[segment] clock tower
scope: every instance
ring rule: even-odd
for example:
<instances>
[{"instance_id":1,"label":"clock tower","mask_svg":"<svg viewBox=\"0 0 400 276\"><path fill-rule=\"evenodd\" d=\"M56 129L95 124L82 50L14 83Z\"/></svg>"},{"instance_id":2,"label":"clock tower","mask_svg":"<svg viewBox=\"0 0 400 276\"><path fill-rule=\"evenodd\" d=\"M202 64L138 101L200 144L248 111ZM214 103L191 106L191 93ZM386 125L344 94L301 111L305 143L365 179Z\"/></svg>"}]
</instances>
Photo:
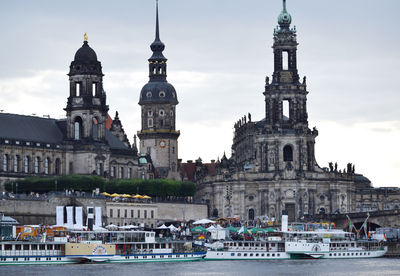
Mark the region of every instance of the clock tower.
<instances>
[{"instance_id":1,"label":"clock tower","mask_svg":"<svg viewBox=\"0 0 400 276\"><path fill-rule=\"evenodd\" d=\"M141 116L142 122L141 131L138 131L138 136L140 140L140 153L150 155L154 166L156 170L156 175L164 178L179 179L178 166L178 139L180 132L176 129L176 105L178 104L177 95L175 89L171 84L167 82L167 59L164 57L163 52L165 45L161 42L159 32L158 1L156 7L156 28L155 39L150 47L153 53L148 60L149 64L149 82L141 89L139 104L141 107Z\"/></svg>"}]
</instances>

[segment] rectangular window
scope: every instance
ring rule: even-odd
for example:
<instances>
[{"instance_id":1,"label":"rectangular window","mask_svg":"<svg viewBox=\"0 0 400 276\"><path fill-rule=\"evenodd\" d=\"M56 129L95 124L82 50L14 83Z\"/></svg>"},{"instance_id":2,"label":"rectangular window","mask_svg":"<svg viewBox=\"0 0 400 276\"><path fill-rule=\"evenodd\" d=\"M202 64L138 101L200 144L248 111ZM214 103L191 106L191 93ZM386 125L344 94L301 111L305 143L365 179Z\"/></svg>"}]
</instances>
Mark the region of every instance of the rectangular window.
<instances>
[{"instance_id":1,"label":"rectangular window","mask_svg":"<svg viewBox=\"0 0 400 276\"><path fill-rule=\"evenodd\" d=\"M131 218L135 217L134 216L134 210L131 210Z\"/></svg>"},{"instance_id":2,"label":"rectangular window","mask_svg":"<svg viewBox=\"0 0 400 276\"><path fill-rule=\"evenodd\" d=\"M289 120L290 116L290 104L288 100L284 100L282 103L283 105L282 110L283 108L283 120Z\"/></svg>"},{"instance_id":3,"label":"rectangular window","mask_svg":"<svg viewBox=\"0 0 400 276\"><path fill-rule=\"evenodd\" d=\"M97 88L97 83L92 83L92 95L95 96L96 96L97 92L96 94Z\"/></svg>"},{"instance_id":4,"label":"rectangular window","mask_svg":"<svg viewBox=\"0 0 400 276\"><path fill-rule=\"evenodd\" d=\"M140 218L140 210L137 210L137 217Z\"/></svg>"},{"instance_id":5,"label":"rectangular window","mask_svg":"<svg viewBox=\"0 0 400 276\"><path fill-rule=\"evenodd\" d=\"M80 83L76 83L76 97L80 97L81 95L81 84Z\"/></svg>"},{"instance_id":6,"label":"rectangular window","mask_svg":"<svg viewBox=\"0 0 400 276\"><path fill-rule=\"evenodd\" d=\"M144 217L146 220L147 216L147 210L144 210Z\"/></svg>"},{"instance_id":7,"label":"rectangular window","mask_svg":"<svg viewBox=\"0 0 400 276\"><path fill-rule=\"evenodd\" d=\"M128 174L127 178L130 179L132 178L132 168L128 168Z\"/></svg>"},{"instance_id":8,"label":"rectangular window","mask_svg":"<svg viewBox=\"0 0 400 276\"><path fill-rule=\"evenodd\" d=\"M117 218L120 218L120 209L118 209L117 212Z\"/></svg>"},{"instance_id":9,"label":"rectangular window","mask_svg":"<svg viewBox=\"0 0 400 276\"><path fill-rule=\"evenodd\" d=\"M124 213L124 217L127 218L127 210L125 208Z\"/></svg>"},{"instance_id":10,"label":"rectangular window","mask_svg":"<svg viewBox=\"0 0 400 276\"><path fill-rule=\"evenodd\" d=\"M282 69L284 70L288 70L289 61L289 57L288 52L284 51L282 53Z\"/></svg>"},{"instance_id":11,"label":"rectangular window","mask_svg":"<svg viewBox=\"0 0 400 276\"><path fill-rule=\"evenodd\" d=\"M151 210L151 217L153 220L154 216L154 210Z\"/></svg>"},{"instance_id":12,"label":"rectangular window","mask_svg":"<svg viewBox=\"0 0 400 276\"><path fill-rule=\"evenodd\" d=\"M112 219L113 215L113 209L110 209L110 216Z\"/></svg>"}]
</instances>

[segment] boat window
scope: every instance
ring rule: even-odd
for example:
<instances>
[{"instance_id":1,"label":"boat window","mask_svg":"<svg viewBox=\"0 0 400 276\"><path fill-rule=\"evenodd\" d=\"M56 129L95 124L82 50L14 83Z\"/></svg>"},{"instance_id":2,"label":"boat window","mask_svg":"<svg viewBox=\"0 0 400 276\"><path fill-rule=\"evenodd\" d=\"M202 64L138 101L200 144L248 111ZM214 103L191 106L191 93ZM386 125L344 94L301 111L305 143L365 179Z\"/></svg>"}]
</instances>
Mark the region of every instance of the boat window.
<instances>
[{"instance_id":1,"label":"boat window","mask_svg":"<svg viewBox=\"0 0 400 276\"><path fill-rule=\"evenodd\" d=\"M330 253L329 256L332 256L332 253Z\"/></svg>"},{"instance_id":2,"label":"boat window","mask_svg":"<svg viewBox=\"0 0 400 276\"><path fill-rule=\"evenodd\" d=\"M239 246L242 246L242 243L240 241Z\"/></svg>"},{"instance_id":3,"label":"boat window","mask_svg":"<svg viewBox=\"0 0 400 276\"><path fill-rule=\"evenodd\" d=\"M29 250L29 245L25 245L23 246L24 250Z\"/></svg>"},{"instance_id":4,"label":"boat window","mask_svg":"<svg viewBox=\"0 0 400 276\"><path fill-rule=\"evenodd\" d=\"M256 256L259 256L258 252L257 254L256 252Z\"/></svg>"},{"instance_id":5,"label":"boat window","mask_svg":"<svg viewBox=\"0 0 400 276\"><path fill-rule=\"evenodd\" d=\"M238 253L237 256L241 256L241 253Z\"/></svg>"},{"instance_id":6,"label":"boat window","mask_svg":"<svg viewBox=\"0 0 400 276\"><path fill-rule=\"evenodd\" d=\"M268 253L267 256L268 257L271 255Z\"/></svg>"},{"instance_id":7,"label":"boat window","mask_svg":"<svg viewBox=\"0 0 400 276\"><path fill-rule=\"evenodd\" d=\"M250 256L253 256L253 253L250 253Z\"/></svg>"},{"instance_id":8,"label":"boat window","mask_svg":"<svg viewBox=\"0 0 400 276\"><path fill-rule=\"evenodd\" d=\"M231 253L231 256L235 256L235 253Z\"/></svg>"},{"instance_id":9,"label":"boat window","mask_svg":"<svg viewBox=\"0 0 400 276\"><path fill-rule=\"evenodd\" d=\"M247 247L249 246L249 243L244 243L244 246Z\"/></svg>"},{"instance_id":10,"label":"boat window","mask_svg":"<svg viewBox=\"0 0 400 276\"><path fill-rule=\"evenodd\" d=\"M263 253L260 255L263 257L266 255Z\"/></svg>"},{"instance_id":11,"label":"boat window","mask_svg":"<svg viewBox=\"0 0 400 276\"><path fill-rule=\"evenodd\" d=\"M247 256L247 253L244 253L244 256Z\"/></svg>"},{"instance_id":12,"label":"boat window","mask_svg":"<svg viewBox=\"0 0 400 276\"><path fill-rule=\"evenodd\" d=\"M275 257L275 254L273 252L272 257Z\"/></svg>"},{"instance_id":13,"label":"boat window","mask_svg":"<svg viewBox=\"0 0 400 276\"><path fill-rule=\"evenodd\" d=\"M12 250L12 245L10 244L6 244L5 246L5 250Z\"/></svg>"},{"instance_id":14,"label":"boat window","mask_svg":"<svg viewBox=\"0 0 400 276\"><path fill-rule=\"evenodd\" d=\"M15 246L15 250L21 250L21 244L16 244Z\"/></svg>"}]
</instances>

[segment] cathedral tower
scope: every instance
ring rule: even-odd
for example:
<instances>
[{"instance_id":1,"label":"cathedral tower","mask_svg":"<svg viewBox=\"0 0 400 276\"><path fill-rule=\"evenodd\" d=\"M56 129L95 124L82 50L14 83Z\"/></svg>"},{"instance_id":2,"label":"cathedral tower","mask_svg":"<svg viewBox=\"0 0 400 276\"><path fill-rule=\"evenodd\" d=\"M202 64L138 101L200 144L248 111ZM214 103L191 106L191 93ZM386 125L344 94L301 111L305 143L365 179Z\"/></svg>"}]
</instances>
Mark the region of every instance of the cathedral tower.
<instances>
[{"instance_id":1,"label":"cathedral tower","mask_svg":"<svg viewBox=\"0 0 400 276\"><path fill-rule=\"evenodd\" d=\"M178 102L175 88L167 82L167 60L163 54L165 46L160 40L158 10L158 1L156 7L156 26L155 39L150 47L153 53L149 60L149 82L141 89L139 104L141 107L142 129L137 133L140 140L140 152L151 156L153 164L157 171L158 176L178 179L179 175L178 170L178 144L177 140L180 134L176 129L176 106Z\"/></svg>"},{"instance_id":2,"label":"cathedral tower","mask_svg":"<svg viewBox=\"0 0 400 276\"><path fill-rule=\"evenodd\" d=\"M286 0L283 0L283 9L278 18L278 25L274 31L274 41L273 45L274 57L274 70L271 84L267 76L265 87L265 113L264 132L272 134L269 137L274 137L266 148L268 155L265 168L268 172L269 170L282 171L313 171L315 163L314 152L314 142L315 138L318 134L316 130L311 131L308 127L307 100L306 78L304 77L302 82L299 81L299 76L297 68L297 50L296 27L292 28L290 26L292 19L286 8Z\"/></svg>"},{"instance_id":3,"label":"cathedral tower","mask_svg":"<svg viewBox=\"0 0 400 276\"><path fill-rule=\"evenodd\" d=\"M102 80L103 76L101 64L97 59L96 53L88 44L86 33L84 37L84 42L82 46L76 53L74 59L71 63L69 72L70 92L65 110L67 113L67 139L75 141L79 141L84 143L88 142L97 141L105 142L105 123L107 116L108 107L106 104L106 96L103 90L103 84Z\"/></svg>"}]
</instances>

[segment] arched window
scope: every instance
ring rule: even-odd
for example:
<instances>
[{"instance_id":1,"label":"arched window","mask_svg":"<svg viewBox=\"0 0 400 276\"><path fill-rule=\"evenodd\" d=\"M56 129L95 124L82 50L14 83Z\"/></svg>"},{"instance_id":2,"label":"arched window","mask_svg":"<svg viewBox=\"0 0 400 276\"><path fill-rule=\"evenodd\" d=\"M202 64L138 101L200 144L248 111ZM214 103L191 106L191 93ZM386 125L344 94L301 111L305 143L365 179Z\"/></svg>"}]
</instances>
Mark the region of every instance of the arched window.
<instances>
[{"instance_id":1,"label":"arched window","mask_svg":"<svg viewBox=\"0 0 400 276\"><path fill-rule=\"evenodd\" d=\"M218 210L219 209L215 208L212 213L213 217L218 217Z\"/></svg>"},{"instance_id":2,"label":"arched window","mask_svg":"<svg viewBox=\"0 0 400 276\"><path fill-rule=\"evenodd\" d=\"M83 130L82 127L82 119L79 117L78 116L75 120L74 125L74 139L76 140L80 140L82 137Z\"/></svg>"},{"instance_id":3,"label":"arched window","mask_svg":"<svg viewBox=\"0 0 400 276\"><path fill-rule=\"evenodd\" d=\"M24 159L24 173L29 173L30 169L29 171L30 167L29 169L29 163L30 159L29 156L25 156Z\"/></svg>"},{"instance_id":4,"label":"arched window","mask_svg":"<svg viewBox=\"0 0 400 276\"><path fill-rule=\"evenodd\" d=\"M49 158L45 158L44 163L44 172L45 174L49 174L49 165L50 161Z\"/></svg>"},{"instance_id":5,"label":"arched window","mask_svg":"<svg viewBox=\"0 0 400 276\"><path fill-rule=\"evenodd\" d=\"M37 174L39 173L40 167L40 159L39 157L35 157L34 162L34 173Z\"/></svg>"},{"instance_id":6,"label":"arched window","mask_svg":"<svg viewBox=\"0 0 400 276\"><path fill-rule=\"evenodd\" d=\"M149 128L153 127L153 120L154 119L150 118L148 120L148 126Z\"/></svg>"},{"instance_id":7,"label":"arched window","mask_svg":"<svg viewBox=\"0 0 400 276\"><path fill-rule=\"evenodd\" d=\"M61 173L61 162L59 158L58 157L55 161L55 173L56 175L60 175Z\"/></svg>"},{"instance_id":8,"label":"arched window","mask_svg":"<svg viewBox=\"0 0 400 276\"><path fill-rule=\"evenodd\" d=\"M92 135L94 140L98 140L100 136L99 133L100 129L99 127L97 118L93 118L92 123Z\"/></svg>"},{"instance_id":9,"label":"arched window","mask_svg":"<svg viewBox=\"0 0 400 276\"><path fill-rule=\"evenodd\" d=\"M284 162L289 162L293 161L293 150L291 146L290 145L286 145L283 149L283 156Z\"/></svg>"},{"instance_id":10,"label":"arched window","mask_svg":"<svg viewBox=\"0 0 400 276\"><path fill-rule=\"evenodd\" d=\"M124 179L124 169L125 168L121 167L119 169L119 177L120 179Z\"/></svg>"},{"instance_id":11,"label":"arched window","mask_svg":"<svg viewBox=\"0 0 400 276\"><path fill-rule=\"evenodd\" d=\"M130 179L132 178L132 168L128 168L127 174L127 178Z\"/></svg>"},{"instance_id":12,"label":"arched window","mask_svg":"<svg viewBox=\"0 0 400 276\"><path fill-rule=\"evenodd\" d=\"M19 164L19 157L20 156L16 155L14 157L13 167L13 171L16 172L20 171L19 170L18 166Z\"/></svg>"},{"instance_id":13,"label":"arched window","mask_svg":"<svg viewBox=\"0 0 400 276\"><path fill-rule=\"evenodd\" d=\"M250 220L254 220L254 209L249 209L248 212L248 219Z\"/></svg>"},{"instance_id":14,"label":"arched window","mask_svg":"<svg viewBox=\"0 0 400 276\"><path fill-rule=\"evenodd\" d=\"M8 171L8 161L9 163L8 159L8 155L6 154L4 154L3 157L3 171L6 171L4 172Z\"/></svg>"}]
</instances>

